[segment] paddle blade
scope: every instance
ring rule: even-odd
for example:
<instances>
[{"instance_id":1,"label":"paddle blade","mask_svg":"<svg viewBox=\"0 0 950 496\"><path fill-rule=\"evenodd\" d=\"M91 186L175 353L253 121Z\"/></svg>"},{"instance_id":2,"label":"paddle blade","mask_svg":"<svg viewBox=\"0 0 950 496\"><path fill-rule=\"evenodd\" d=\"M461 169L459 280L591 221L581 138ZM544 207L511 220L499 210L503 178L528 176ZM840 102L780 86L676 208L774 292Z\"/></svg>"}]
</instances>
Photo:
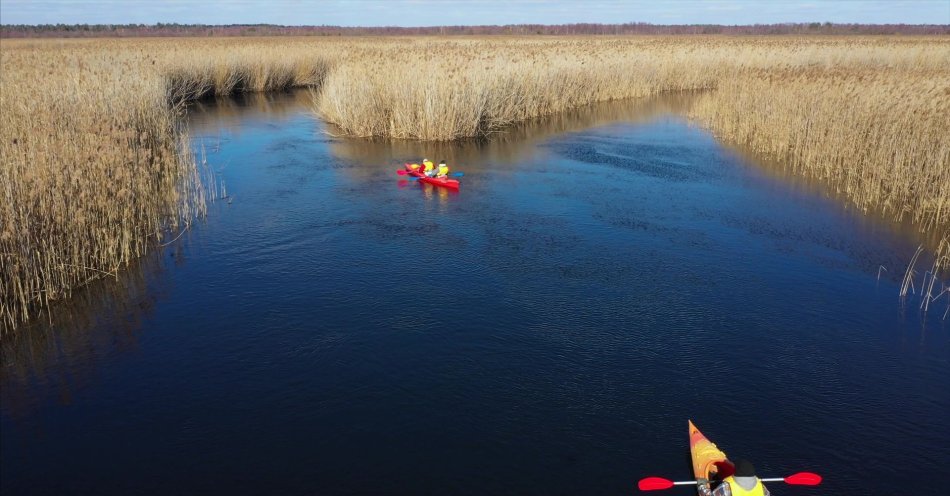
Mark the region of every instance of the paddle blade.
<instances>
[{"instance_id":1,"label":"paddle blade","mask_svg":"<svg viewBox=\"0 0 950 496\"><path fill-rule=\"evenodd\" d=\"M807 485L812 486L820 484L822 480L821 476L817 474L808 472L800 472L784 478L785 483L793 485Z\"/></svg>"},{"instance_id":2,"label":"paddle blade","mask_svg":"<svg viewBox=\"0 0 950 496\"><path fill-rule=\"evenodd\" d=\"M419 177L413 176L412 176L408 178L411 181L415 181L419 179Z\"/></svg>"},{"instance_id":3,"label":"paddle blade","mask_svg":"<svg viewBox=\"0 0 950 496\"><path fill-rule=\"evenodd\" d=\"M403 176L408 174L408 171L403 169L396 171L398 175L399 175Z\"/></svg>"},{"instance_id":4,"label":"paddle blade","mask_svg":"<svg viewBox=\"0 0 950 496\"><path fill-rule=\"evenodd\" d=\"M668 489L674 486L673 481L659 477L648 477L640 480L638 483L638 489L642 491L661 490Z\"/></svg>"},{"instance_id":5,"label":"paddle blade","mask_svg":"<svg viewBox=\"0 0 950 496\"><path fill-rule=\"evenodd\" d=\"M461 172L451 174L455 177L463 177L465 173Z\"/></svg>"}]
</instances>

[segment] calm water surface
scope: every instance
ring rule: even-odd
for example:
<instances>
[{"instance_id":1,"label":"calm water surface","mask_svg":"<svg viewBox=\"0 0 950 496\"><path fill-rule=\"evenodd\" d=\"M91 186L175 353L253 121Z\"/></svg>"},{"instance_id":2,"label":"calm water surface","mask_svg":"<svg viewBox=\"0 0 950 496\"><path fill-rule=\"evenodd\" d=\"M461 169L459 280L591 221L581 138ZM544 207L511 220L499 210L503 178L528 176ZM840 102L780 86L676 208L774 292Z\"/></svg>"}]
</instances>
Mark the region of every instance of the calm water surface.
<instances>
[{"instance_id":1,"label":"calm water surface","mask_svg":"<svg viewBox=\"0 0 950 496\"><path fill-rule=\"evenodd\" d=\"M748 161L679 117L690 99L666 99L596 106L517 128L488 142L447 145L340 139L310 113L303 93L198 105L191 114L191 134L230 197L214 204L207 218L175 243L116 280L97 284L35 328L2 342L2 494L632 494L641 476L689 477L686 425L689 417L732 457L753 459L761 475L778 476L809 469L827 477L820 490L770 485L774 495L938 494L950 479L950 339L943 300L923 318L916 299L898 302L898 281L919 240L847 210L841 202ZM397 164L423 156L447 160L465 174L459 194L399 180Z\"/></svg>"}]
</instances>

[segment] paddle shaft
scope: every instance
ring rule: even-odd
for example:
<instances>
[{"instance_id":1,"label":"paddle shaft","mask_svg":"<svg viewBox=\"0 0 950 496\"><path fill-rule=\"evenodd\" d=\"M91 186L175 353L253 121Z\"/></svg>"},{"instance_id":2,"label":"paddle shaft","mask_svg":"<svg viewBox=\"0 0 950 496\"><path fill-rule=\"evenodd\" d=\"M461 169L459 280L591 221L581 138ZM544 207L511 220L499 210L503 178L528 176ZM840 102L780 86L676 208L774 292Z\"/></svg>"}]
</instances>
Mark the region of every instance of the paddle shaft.
<instances>
[{"instance_id":1,"label":"paddle shaft","mask_svg":"<svg viewBox=\"0 0 950 496\"><path fill-rule=\"evenodd\" d=\"M671 484L675 485L695 485L699 483L699 481L676 481ZM762 482L784 482L786 478L770 478L758 479Z\"/></svg>"}]
</instances>

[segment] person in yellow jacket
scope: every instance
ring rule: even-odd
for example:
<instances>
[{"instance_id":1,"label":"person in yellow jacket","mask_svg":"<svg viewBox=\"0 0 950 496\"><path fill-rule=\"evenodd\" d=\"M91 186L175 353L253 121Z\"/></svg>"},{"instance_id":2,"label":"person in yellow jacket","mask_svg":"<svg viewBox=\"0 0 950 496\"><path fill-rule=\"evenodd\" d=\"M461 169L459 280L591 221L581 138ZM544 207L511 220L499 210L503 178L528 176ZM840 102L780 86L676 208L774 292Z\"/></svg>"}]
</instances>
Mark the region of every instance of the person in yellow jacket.
<instances>
[{"instance_id":1,"label":"person in yellow jacket","mask_svg":"<svg viewBox=\"0 0 950 496\"><path fill-rule=\"evenodd\" d=\"M735 473L725 478L721 484L712 492L712 496L770 496L770 493L755 474L755 470L752 464L746 460L739 460L735 465Z\"/></svg>"},{"instance_id":2,"label":"person in yellow jacket","mask_svg":"<svg viewBox=\"0 0 950 496\"><path fill-rule=\"evenodd\" d=\"M442 179L446 179L449 172L449 168L446 164L444 160L440 162L438 168L436 172L436 177Z\"/></svg>"},{"instance_id":3,"label":"person in yellow jacket","mask_svg":"<svg viewBox=\"0 0 950 496\"><path fill-rule=\"evenodd\" d=\"M422 162L423 170L423 172L430 177L435 174L433 172L434 168L434 164L426 158L424 158Z\"/></svg>"}]
</instances>

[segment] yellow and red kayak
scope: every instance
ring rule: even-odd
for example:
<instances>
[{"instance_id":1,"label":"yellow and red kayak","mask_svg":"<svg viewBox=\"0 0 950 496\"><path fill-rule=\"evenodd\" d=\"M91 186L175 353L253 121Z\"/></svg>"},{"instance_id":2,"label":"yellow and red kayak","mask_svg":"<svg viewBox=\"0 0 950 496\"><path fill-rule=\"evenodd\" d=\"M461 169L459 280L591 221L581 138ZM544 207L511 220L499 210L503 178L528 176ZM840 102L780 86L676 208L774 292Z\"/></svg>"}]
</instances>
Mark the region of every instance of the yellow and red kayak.
<instances>
[{"instance_id":1,"label":"yellow and red kayak","mask_svg":"<svg viewBox=\"0 0 950 496\"><path fill-rule=\"evenodd\" d=\"M638 481L638 488L642 491L664 490L679 485L696 485L699 496L710 493L713 485L735 474L735 466L719 448L707 438L690 420L688 426L691 459L695 479L686 481L674 481L660 477L653 476L644 478ZM807 485L811 486L821 484L822 478L819 474L808 472L800 472L785 477L758 479L762 482L782 482L793 485Z\"/></svg>"},{"instance_id":2,"label":"yellow and red kayak","mask_svg":"<svg viewBox=\"0 0 950 496\"><path fill-rule=\"evenodd\" d=\"M734 470L733 465L728 459L725 453L718 448L716 444L708 440L690 420L688 422L690 449L694 475L698 485L698 491L702 486L709 487L709 480L714 479L720 480L731 475Z\"/></svg>"}]
</instances>

